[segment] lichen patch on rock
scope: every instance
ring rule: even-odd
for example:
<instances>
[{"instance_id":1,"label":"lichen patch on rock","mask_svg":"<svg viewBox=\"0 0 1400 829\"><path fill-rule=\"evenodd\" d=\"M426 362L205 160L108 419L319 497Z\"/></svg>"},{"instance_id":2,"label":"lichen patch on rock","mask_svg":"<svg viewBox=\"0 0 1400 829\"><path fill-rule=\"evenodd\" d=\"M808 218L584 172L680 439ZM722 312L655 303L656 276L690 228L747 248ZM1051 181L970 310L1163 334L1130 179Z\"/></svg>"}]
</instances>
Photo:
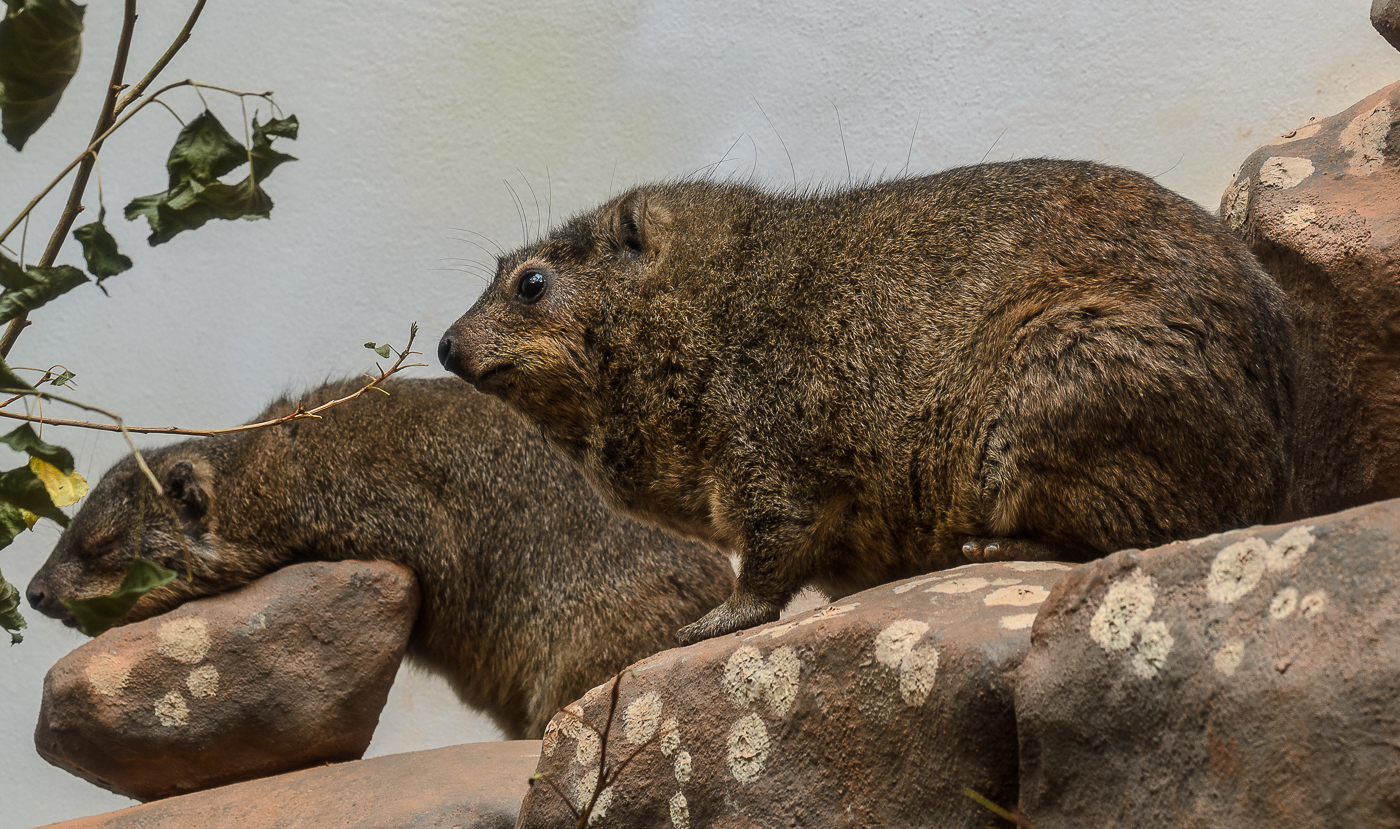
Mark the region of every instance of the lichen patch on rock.
<instances>
[{"instance_id":1,"label":"lichen patch on rock","mask_svg":"<svg viewBox=\"0 0 1400 829\"><path fill-rule=\"evenodd\" d=\"M194 697L199 698L212 698L218 693L220 674L214 665L202 665L191 671L186 681L187 686Z\"/></svg>"},{"instance_id":2,"label":"lichen patch on rock","mask_svg":"<svg viewBox=\"0 0 1400 829\"><path fill-rule=\"evenodd\" d=\"M154 713L160 723L167 727L182 727L188 725L189 719L189 709L182 695L177 691L171 691L154 703Z\"/></svg>"},{"instance_id":3,"label":"lichen patch on rock","mask_svg":"<svg viewBox=\"0 0 1400 829\"><path fill-rule=\"evenodd\" d=\"M1275 596L1270 605L1269 612L1271 617L1277 620L1285 619L1297 609L1299 599L1297 589L1290 586L1279 591Z\"/></svg>"},{"instance_id":4,"label":"lichen patch on rock","mask_svg":"<svg viewBox=\"0 0 1400 829\"><path fill-rule=\"evenodd\" d=\"M1152 580L1140 571L1136 570L1111 586L1090 623L1090 637L1106 651L1122 651L1132 644L1133 638L1145 625L1152 612L1156 600Z\"/></svg>"},{"instance_id":5,"label":"lichen patch on rock","mask_svg":"<svg viewBox=\"0 0 1400 829\"><path fill-rule=\"evenodd\" d=\"M1280 571L1294 567L1303 557L1316 539L1311 533L1313 526L1295 526L1279 538L1269 547L1266 557L1266 563L1269 571Z\"/></svg>"},{"instance_id":6,"label":"lichen patch on rock","mask_svg":"<svg viewBox=\"0 0 1400 829\"><path fill-rule=\"evenodd\" d=\"M1291 157L1273 157L1266 160L1261 167L1258 180L1266 187L1279 189L1288 189L1296 186L1313 174L1314 166L1310 159Z\"/></svg>"},{"instance_id":7,"label":"lichen patch on rock","mask_svg":"<svg viewBox=\"0 0 1400 829\"><path fill-rule=\"evenodd\" d=\"M748 783L757 779L765 768L770 746L770 739L765 725L757 714L750 713L737 721L731 729L727 741L726 763L734 778L741 783Z\"/></svg>"},{"instance_id":8,"label":"lichen patch on rock","mask_svg":"<svg viewBox=\"0 0 1400 829\"><path fill-rule=\"evenodd\" d=\"M97 654L88 661L86 668L86 676L93 689L103 696L117 696L126 688L130 672L130 666L118 654L108 651L104 651Z\"/></svg>"},{"instance_id":9,"label":"lichen patch on rock","mask_svg":"<svg viewBox=\"0 0 1400 829\"><path fill-rule=\"evenodd\" d=\"M1035 613L1028 613L1026 614L1016 614L1003 617L1000 621L1000 626L1007 630L1022 630L1030 628L1033 624L1037 614Z\"/></svg>"},{"instance_id":10,"label":"lichen patch on rock","mask_svg":"<svg viewBox=\"0 0 1400 829\"><path fill-rule=\"evenodd\" d=\"M661 721L662 703L660 695L655 692L648 692L632 702L624 711L624 734L629 743L635 746L648 742L656 733Z\"/></svg>"},{"instance_id":11,"label":"lichen patch on rock","mask_svg":"<svg viewBox=\"0 0 1400 829\"><path fill-rule=\"evenodd\" d=\"M159 645L159 653L178 662L194 665L204 659L211 645L206 623L202 618L192 617L185 617L163 622L158 629Z\"/></svg>"},{"instance_id":12,"label":"lichen patch on rock","mask_svg":"<svg viewBox=\"0 0 1400 829\"><path fill-rule=\"evenodd\" d=\"M1341 133L1338 140L1342 148L1351 152L1352 156L1348 162L1347 172L1352 175L1365 177L1382 169L1385 162L1385 147L1392 125L1392 114L1388 101L1367 113L1362 114L1353 119Z\"/></svg>"},{"instance_id":13,"label":"lichen patch on rock","mask_svg":"<svg viewBox=\"0 0 1400 829\"><path fill-rule=\"evenodd\" d=\"M992 592L983 599L983 603L988 606L1022 606L1037 605L1043 602L1049 595L1049 591L1041 585L1018 585L1005 587Z\"/></svg>"},{"instance_id":14,"label":"lichen patch on rock","mask_svg":"<svg viewBox=\"0 0 1400 829\"><path fill-rule=\"evenodd\" d=\"M1252 591L1259 582L1265 571L1270 546L1259 537L1250 537L1225 547L1214 560L1207 578L1207 595L1214 601L1222 603L1232 603Z\"/></svg>"},{"instance_id":15,"label":"lichen patch on rock","mask_svg":"<svg viewBox=\"0 0 1400 829\"><path fill-rule=\"evenodd\" d=\"M1225 643L1216 653L1213 661L1214 669L1219 673L1228 677L1234 675L1244 656L1245 647L1243 642L1235 640Z\"/></svg>"}]
</instances>

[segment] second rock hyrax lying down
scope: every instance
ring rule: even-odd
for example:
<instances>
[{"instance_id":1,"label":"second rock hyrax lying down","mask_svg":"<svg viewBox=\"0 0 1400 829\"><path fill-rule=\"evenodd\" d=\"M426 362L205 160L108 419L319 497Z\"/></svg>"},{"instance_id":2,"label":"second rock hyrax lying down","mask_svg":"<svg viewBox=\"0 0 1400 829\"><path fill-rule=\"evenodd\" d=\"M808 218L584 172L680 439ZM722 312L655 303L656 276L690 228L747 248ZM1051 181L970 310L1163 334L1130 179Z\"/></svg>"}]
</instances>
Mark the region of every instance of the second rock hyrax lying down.
<instances>
[{"instance_id":1,"label":"second rock hyrax lying down","mask_svg":"<svg viewBox=\"0 0 1400 829\"><path fill-rule=\"evenodd\" d=\"M679 635L687 643L771 620L805 581L837 596L903 576L972 560L1049 557L1077 560L1269 520L1289 486L1294 357L1283 295L1218 219L1140 174L1091 163L1027 159L795 198L736 184L688 181L634 189L499 261L495 280L444 336L438 352L444 366L527 414L620 508L738 552L742 570L729 600Z\"/></svg>"},{"instance_id":2,"label":"second rock hyrax lying down","mask_svg":"<svg viewBox=\"0 0 1400 829\"><path fill-rule=\"evenodd\" d=\"M734 583L726 555L610 511L572 464L550 449L533 426L493 398L477 393L456 378L385 381L390 397L372 393L308 419L255 431L187 441L145 453L145 458L173 500L193 555L193 583L186 581L183 552L131 456L118 463L97 484L28 588L29 602L51 617L68 618L60 601L108 593L120 583L139 540L141 556L182 574L175 582L143 597L122 621L132 622L165 612L192 598L234 589L284 565L300 561L380 559L404 563L416 573L422 598L407 652L412 660L445 677L464 702L485 711L510 738L539 738L556 711L632 662L674 645L674 630L722 602ZM360 384L347 382L321 388L303 398L307 408L350 393ZM297 404L283 399L256 420L289 415Z\"/></svg>"}]
</instances>

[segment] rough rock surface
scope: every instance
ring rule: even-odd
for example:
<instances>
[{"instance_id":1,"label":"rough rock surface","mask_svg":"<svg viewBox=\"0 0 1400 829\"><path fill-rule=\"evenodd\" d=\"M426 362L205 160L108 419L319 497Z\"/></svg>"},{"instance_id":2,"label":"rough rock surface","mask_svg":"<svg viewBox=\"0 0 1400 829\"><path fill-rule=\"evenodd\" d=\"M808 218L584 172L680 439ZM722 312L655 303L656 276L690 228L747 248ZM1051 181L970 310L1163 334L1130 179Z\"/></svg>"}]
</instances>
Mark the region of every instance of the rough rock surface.
<instances>
[{"instance_id":1,"label":"rough rock surface","mask_svg":"<svg viewBox=\"0 0 1400 829\"><path fill-rule=\"evenodd\" d=\"M1069 568L1066 564L1013 562L973 565L885 585L777 622L646 658L624 674L605 752L589 722L600 728L607 722L612 682L594 689L569 709L579 718L557 715L546 730L539 769L549 780L535 782L521 809L520 827L566 826L574 819L561 794L576 807L592 796L604 752L609 770L636 754L601 796L591 818L607 825L664 827L875 826L985 827L991 815L961 793L968 786L1006 807L1017 799L1017 760L1011 672L1029 648L1029 629L1039 604Z\"/></svg>"},{"instance_id":2,"label":"rough rock surface","mask_svg":"<svg viewBox=\"0 0 1400 829\"><path fill-rule=\"evenodd\" d=\"M1294 129L1249 156L1221 201L1221 213L1285 290L1295 323L1300 356L1294 486L1283 520L1321 514L1400 495L1400 285L1400 105L1399 82L1377 92L1342 113Z\"/></svg>"},{"instance_id":3,"label":"rough rock surface","mask_svg":"<svg viewBox=\"0 0 1400 829\"><path fill-rule=\"evenodd\" d=\"M1378 32L1395 48L1400 49L1400 0L1373 0L1370 13L1371 22Z\"/></svg>"},{"instance_id":4,"label":"rough rock surface","mask_svg":"<svg viewBox=\"0 0 1400 829\"><path fill-rule=\"evenodd\" d=\"M539 740L469 744L332 765L234 785L53 825L51 829L368 829L436 829L507 829L513 826L539 753Z\"/></svg>"},{"instance_id":5,"label":"rough rock surface","mask_svg":"<svg viewBox=\"0 0 1400 829\"><path fill-rule=\"evenodd\" d=\"M1017 726L1021 737L1021 809L1037 829L1065 827L1375 827L1400 825L1400 718L1395 714L1400 682L1400 499L1289 525L1250 528L1146 551L1124 551L1077 569L1058 582L1040 612L1016 688Z\"/></svg>"},{"instance_id":6,"label":"rough rock surface","mask_svg":"<svg viewBox=\"0 0 1400 829\"><path fill-rule=\"evenodd\" d=\"M50 762L113 791L144 801L361 756L369 743L404 651L419 601L416 583L409 569L388 562L355 562L299 564L273 573L238 591L186 604L167 614L105 632L60 660L47 674L35 741L39 753Z\"/></svg>"}]
</instances>

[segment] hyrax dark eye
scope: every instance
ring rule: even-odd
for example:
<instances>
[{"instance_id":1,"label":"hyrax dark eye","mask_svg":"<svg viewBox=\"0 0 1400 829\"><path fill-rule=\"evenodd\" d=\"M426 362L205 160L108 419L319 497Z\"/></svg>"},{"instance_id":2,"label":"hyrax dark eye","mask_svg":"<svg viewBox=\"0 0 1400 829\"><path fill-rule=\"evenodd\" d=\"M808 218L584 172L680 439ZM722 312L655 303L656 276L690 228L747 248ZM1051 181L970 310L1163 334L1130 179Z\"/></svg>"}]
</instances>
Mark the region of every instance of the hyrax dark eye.
<instances>
[{"instance_id":1,"label":"hyrax dark eye","mask_svg":"<svg viewBox=\"0 0 1400 829\"><path fill-rule=\"evenodd\" d=\"M540 271L528 271L521 276L517 286L517 297L524 303L531 304L538 301L545 293L550 283L549 275Z\"/></svg>"}]
</instances>

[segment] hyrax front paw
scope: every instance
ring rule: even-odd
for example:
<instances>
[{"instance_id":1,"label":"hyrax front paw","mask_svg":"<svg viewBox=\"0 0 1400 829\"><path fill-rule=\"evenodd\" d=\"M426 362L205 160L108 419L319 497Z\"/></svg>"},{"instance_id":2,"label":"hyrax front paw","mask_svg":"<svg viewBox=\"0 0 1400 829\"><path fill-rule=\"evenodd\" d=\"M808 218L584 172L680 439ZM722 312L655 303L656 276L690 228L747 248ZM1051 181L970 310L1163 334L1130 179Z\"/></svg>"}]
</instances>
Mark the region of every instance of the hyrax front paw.
<instances>
[{"instance_id":1,"label":"hyrax front paw","mask_svg":"<svg viewBox=\"0 0 1400 829\"><path fill-rule=\"evenodd\" d=\"M748 599L737 599L732 595L729 600L712 610L699 620L677 631L677 639L681 645L689 645L751 627L777 620L779 616L778 607Z\"/></svg>"}]
</instances>

